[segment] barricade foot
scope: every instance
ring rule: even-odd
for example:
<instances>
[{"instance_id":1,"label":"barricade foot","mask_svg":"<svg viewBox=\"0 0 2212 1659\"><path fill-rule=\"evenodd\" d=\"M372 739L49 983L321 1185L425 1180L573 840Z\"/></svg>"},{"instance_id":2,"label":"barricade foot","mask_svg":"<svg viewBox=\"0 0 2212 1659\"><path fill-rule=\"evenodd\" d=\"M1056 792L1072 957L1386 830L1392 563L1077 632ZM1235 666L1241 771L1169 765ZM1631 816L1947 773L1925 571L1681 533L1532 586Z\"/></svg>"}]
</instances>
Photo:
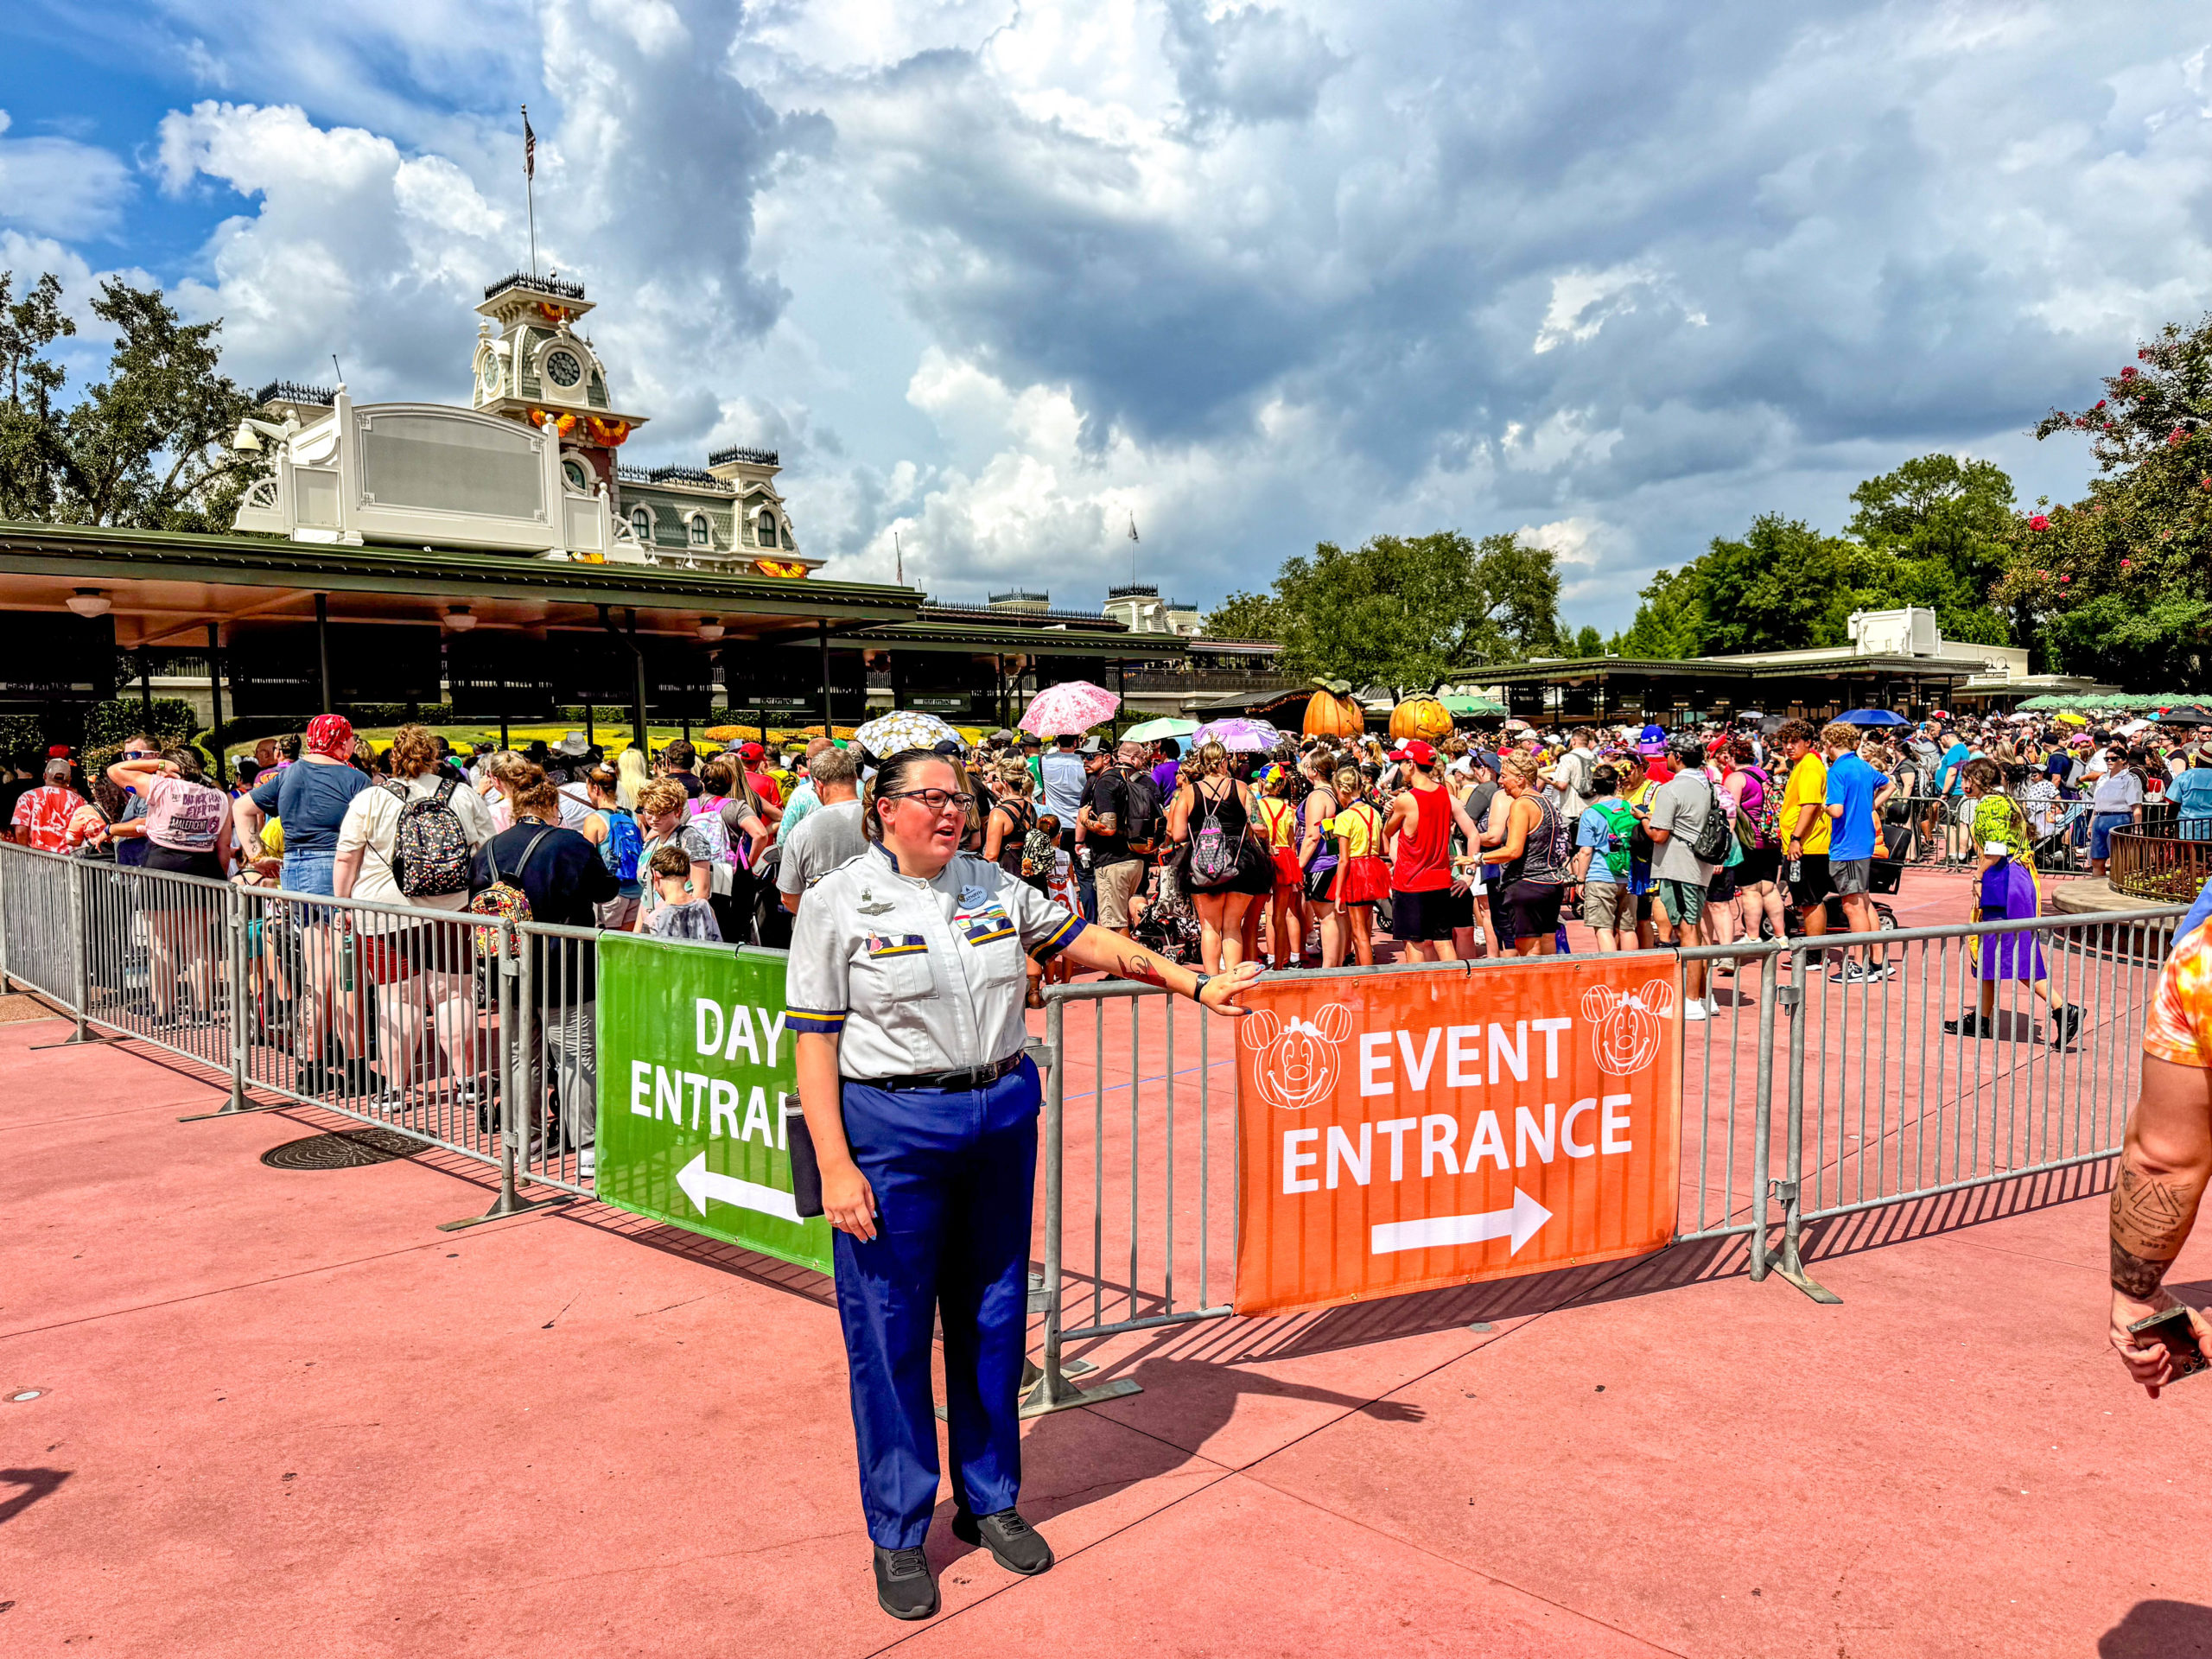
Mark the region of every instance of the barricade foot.
<instances>
[{"instance_id":1,"label":"barricade foot","mask_svg":"<svg viewBox=\"0 0 2212 1659\"><path fill-rule=\"evenodd\" d=\"M1826 1305L1840 1305L1841 1297L1814 1280L1799 1267L1779 1262L1770 1262L1771 1274L1792 1284L1816 1303Z\"/></svg>"},{"instance_id":2,"label":"barricade foot","mask_svg":"<svg viewBox=\"0 0 2212 1659\"><path fill-rule=\"evenodd\" d=\"M544 1208L564 1206L575 1201L573 1195L563 1194L537 1198L522 1198L510 1189L503 1191L488 1211L482 1214L437 1224L437 1230L457 1231L486 1223Z\"/></svg>"},{"instance_id":3,"label":"barricade foot","mask_svg":"<svg viewBox=\"0 0 2212 1659\"><path fill-rule=\"evenodd\" d=\"M1026 1359L1022 1382L1025 1391L1017 1415L1025 1420L1141 1393L1142 1388L1131 1378L1116 1378L1085 1389L1077 1388L1068 1381L1068 1374L1096 1370L1090 1362L1075 1359L1064 1362L1057 1379Z\"/></svg>"},{"instance_id":4,"label":"barricade foot","mask_svg":"<svg viewBox=\"0 0 2212 1659\"><path fill-rule=\"evenodd\" d=\"M298 1105L302 1103L282 1100L266 1103L256 1103L247 1097L235 1096L213 1112L181 1116L176 1120L180 1122L190 1122L277 1110Z\"/></svg>"},{"instance_id":5,"label":"barricade foot","mask_svg":"<svg viewBox=\"0 0 2212 1659\"><path fill-rule=\"evenodd\" d=\"M87 1031L76 1033L59 1041L29 1046L32 1052L70 1046L118 1044L130 1040L132 1033L99 1033Z\"/></svg>"}]
</instances>

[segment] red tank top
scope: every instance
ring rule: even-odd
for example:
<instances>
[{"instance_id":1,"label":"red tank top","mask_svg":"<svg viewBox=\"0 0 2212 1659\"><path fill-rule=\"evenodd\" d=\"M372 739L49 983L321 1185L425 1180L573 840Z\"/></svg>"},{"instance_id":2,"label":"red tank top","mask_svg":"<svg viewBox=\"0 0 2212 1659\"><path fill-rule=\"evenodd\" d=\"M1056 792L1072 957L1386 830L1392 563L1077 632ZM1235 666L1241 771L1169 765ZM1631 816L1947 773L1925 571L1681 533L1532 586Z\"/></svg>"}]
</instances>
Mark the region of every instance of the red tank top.
<instances>
[{"instance_id":1,"label":"red tank top","mask_svg":"<svg viewBox=\"0 0 2212 1659\"><path fill-rule=\"evenodd\" d=\"M1394 890L1412 893L1442 890L1450 885L1449 851L1452 817L1448 797L1441 787L1412 790L1418 810L1414 826L1399 833L1390 884Z\"/></svg>"}]
</instances>

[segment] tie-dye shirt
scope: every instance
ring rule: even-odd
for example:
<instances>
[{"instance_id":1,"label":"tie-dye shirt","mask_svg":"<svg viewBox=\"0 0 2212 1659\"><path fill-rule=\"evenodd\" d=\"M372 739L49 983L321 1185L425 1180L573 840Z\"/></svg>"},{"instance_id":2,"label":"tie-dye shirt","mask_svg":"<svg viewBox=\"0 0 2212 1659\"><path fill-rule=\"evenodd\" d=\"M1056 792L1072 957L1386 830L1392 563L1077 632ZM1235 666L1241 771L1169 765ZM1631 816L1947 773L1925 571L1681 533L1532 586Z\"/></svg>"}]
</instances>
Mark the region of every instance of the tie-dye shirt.
<instances>
[{"instance_id":1,"label":"tie-dye shirt","mask_svg":"<svg viewBox=\"0 0 2212 1659\"><path fill-rule=\"evenodd\" d=\"M2152 996L2144 1039L2145 1052L2155 1058L2196 1069L2212 1069L2212 927L2199 927L2171 953Z\"/></svg>"}]
</instances>

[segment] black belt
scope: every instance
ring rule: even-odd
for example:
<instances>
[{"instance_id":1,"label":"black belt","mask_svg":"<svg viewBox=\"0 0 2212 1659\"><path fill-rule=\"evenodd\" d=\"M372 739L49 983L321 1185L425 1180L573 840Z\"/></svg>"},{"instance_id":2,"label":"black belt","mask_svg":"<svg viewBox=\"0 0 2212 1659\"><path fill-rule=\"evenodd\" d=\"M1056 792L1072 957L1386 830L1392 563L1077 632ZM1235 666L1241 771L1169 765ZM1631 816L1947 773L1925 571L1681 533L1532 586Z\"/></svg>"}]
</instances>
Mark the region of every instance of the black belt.
<instances>
[{"instance_id":1,"label":"black belt","mask_svg":"<svg viewBox=\"0 0 2212 1659\"><path fill-rule=\"evenodd\" d=\"M891 1091L925 1090L971 1090L987 1087L1010 1074L1020 1065L1024 1056L1019 1052L1002 1060L982 1066L931 1073L912 1074L874 1079L852 1079L864 1086Z\"/></svg>"}]
</instances>

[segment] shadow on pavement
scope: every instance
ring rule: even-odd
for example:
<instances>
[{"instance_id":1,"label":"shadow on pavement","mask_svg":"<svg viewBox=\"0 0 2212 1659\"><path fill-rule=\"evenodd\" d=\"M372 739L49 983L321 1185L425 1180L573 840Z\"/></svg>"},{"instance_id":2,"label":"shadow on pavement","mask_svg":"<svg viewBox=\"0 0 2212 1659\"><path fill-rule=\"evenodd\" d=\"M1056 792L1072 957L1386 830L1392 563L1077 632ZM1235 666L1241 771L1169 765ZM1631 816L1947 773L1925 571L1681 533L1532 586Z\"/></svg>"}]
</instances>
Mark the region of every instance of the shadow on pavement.
<instances>
[{"instance_id":1,"label":"shadow on pavement","mask_svg":"<svg viewBox=\"0 0 2212 1659\"><path fill-rule=\"evenodd\" d=\"M73 1471L39 1468L0 1469L0 1486L14 1486L24 1489L16 1496L0 1502L0 1525L7 1522L39 1500L52 1494L68 1478Z\"/></svg>"},{"instance_id":2,"label":"shadow on pavement","mask_svg":"<svg viewBox=\"0 0 2212 1659\"><path fill-rule=\"evenodd\" d=\"M2119 1624L2099 1639L2096 1650L2100 1659L2179 1659L2190 1655L2212 1655L2212 1608L2179 1601L2156 1599L2139 1602Z\"/></svg>"},{"instance_id":3,"label":"shadow on pavement","mask_svg":"<svg viewBox=\"0 0 2212 1659\"><path fill-rule=\"evenodd\" d=\"M1861 1252L1953 1231L2109 1192L2113 1162L2107 1160L2003 1181L1867 1211L1806 1224L1800 1249L1808 1262Z\"/></svg>"}]
</instances>

